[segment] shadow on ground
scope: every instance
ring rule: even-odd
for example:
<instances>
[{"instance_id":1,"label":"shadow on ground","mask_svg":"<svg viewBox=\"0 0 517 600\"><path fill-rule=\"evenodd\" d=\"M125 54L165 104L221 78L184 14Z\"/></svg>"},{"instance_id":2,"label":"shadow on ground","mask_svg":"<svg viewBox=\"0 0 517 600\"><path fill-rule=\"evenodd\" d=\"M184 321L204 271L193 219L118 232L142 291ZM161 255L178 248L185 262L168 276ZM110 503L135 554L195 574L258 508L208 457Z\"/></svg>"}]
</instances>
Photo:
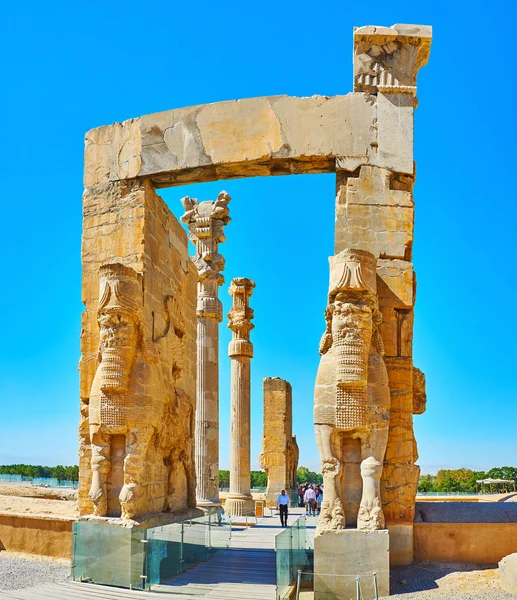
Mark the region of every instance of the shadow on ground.
<instances>
[{"instance_id":1,"label":"shadow on ground","mask_svg":"<svg viewBox=\"0 0 517 600\"><path fill-rule=\"evenodd\" d=\"M458 563L416 563L412 565L391 567L390 576L390 590L391 594L401 594L419 591L438 589L440 587L437 581L453 573L457 574L462 573L477 572L496 569L498 565L477 565Z\"/></svg>"}]
</instances>

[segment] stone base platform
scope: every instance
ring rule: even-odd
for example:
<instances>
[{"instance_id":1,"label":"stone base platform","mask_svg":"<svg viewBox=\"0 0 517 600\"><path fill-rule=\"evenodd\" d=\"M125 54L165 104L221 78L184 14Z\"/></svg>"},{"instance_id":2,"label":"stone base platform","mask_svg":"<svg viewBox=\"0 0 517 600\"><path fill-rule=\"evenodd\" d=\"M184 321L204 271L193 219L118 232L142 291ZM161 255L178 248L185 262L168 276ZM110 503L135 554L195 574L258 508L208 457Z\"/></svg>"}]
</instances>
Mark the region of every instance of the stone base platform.
<instances>
[{"instance_id":1,"label":"stone base platform","mask_svg":"<svg viewBox=\"0 0 517 600\"><path fill-rule=\"evenodd\" d=\"M229 493L226 499L224 508L226 513L227 514L232 517L255 517L255 502L251 495L247 496L238 494L233 494Z\"/></svg>"},{"instance_id":2,"label":"stone base platform","mask_svg":"<svg viewBox=\"0 0 517 600\"><path fill-rule=\"evenodd\" d=\"M348 600L356 597L357 583L358 576L363 598L373 597L374 575L375 572L379 597L389 595L389 530L366 532L354 529L347 529L339 531L329 531L315 536L314 543L314 600Z\"/></svg>"}]
</instances>

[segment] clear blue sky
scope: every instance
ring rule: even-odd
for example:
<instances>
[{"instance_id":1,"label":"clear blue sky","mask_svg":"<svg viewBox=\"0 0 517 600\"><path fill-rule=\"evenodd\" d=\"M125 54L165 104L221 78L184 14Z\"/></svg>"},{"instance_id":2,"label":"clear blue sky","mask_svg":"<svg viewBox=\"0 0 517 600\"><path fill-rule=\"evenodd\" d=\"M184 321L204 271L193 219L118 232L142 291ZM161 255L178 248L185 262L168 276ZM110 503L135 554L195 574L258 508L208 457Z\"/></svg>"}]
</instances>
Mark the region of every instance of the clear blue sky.
<instances>
[{"instance_id":1,"label":"clear blue sky","mask_svg":"<svg viewBox=\"0 0 517 600\"><path fill-rule=\"evenodd\" d=\"M428 410L414 419L423 473L443 467L517 465L515 350L515 237L516 209L514 140L516 134L515 11L511 2L384 2L152 2L116 1L3 3L0 47L2 136L1 146L3 251L0 303L2 342L0 346L0 463L77 463L79 333L80 329L80 255L83 136L90 128L171 108L246 97L280 94L301 96L346 94L352 89L352 27L401 23L431 24L435 30L430 62L419 74L415 132L417 170L414 260L418 278L414 347L415 364L427 374ZM262 432L262 377L280 376L293 382L294 428L299 440L301 464L319 468L312 423L312 396L328 281L327 258L333 247L334 179L333 175L241 180L163 190L163 195L177 216L181 211L179 200L185 193L207 200L225 188L233 198L226 242L221 248L227 260L226 281L241 275L255 279L255 357L252 367L252 465L256 467ZM229 441L229 332L223 322L221 329L221 467L228 467ZM224 286L220 291L227 314L229 297Z\"/></svg>"}]
</instances>

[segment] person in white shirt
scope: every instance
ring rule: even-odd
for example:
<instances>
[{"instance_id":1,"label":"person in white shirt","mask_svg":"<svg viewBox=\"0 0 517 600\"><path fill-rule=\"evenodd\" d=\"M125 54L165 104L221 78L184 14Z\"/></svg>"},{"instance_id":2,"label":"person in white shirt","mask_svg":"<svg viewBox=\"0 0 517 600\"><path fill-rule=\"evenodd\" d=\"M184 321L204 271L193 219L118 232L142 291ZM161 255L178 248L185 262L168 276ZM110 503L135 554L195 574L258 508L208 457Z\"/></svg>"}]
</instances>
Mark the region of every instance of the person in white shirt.
<instances>
[{"instance_id":1,"label":"person in white shirt","mask_svg":"<svg viewBox=\"0 0 517 600\"><path fill-rule=\"evenodd\" d=\"M285 488L278 497L276 504L276 508L280 510L280 514L281 526L287 527L288 509L290 502L289 496L286 493Z\"/></svg>"},{"instance_id":2,"label":"person in white shirt","mask_svg":"<svg viewBox=\"0 0 517 600\"><path fill-rule=\"evenodd\" d=\"M308 508L309 508L308 512L309 516L315 516L316 495L314 490L312 487L308 487L304 495L304 500L307 505L308 503Z\"/></svg>"}]
</instances>

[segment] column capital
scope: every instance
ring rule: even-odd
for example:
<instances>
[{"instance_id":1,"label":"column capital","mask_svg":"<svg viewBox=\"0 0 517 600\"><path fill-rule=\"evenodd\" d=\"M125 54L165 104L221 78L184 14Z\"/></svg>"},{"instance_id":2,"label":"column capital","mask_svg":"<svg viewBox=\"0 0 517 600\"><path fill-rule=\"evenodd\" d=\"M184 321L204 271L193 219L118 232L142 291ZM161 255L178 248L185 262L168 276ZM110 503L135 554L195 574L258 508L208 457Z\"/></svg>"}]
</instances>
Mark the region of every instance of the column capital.
<instances>
[{"instance_id":1,"label":"column capital","mask_svg":"<svg viewBox=\"0 0 517 600\"><path fill-rule=\"evenodd\" d=\"M234 278L229 288L229 293L233 299L233 304L228 315L229 322L228 327L233 331L233 338L229 345L228 353L230 357L242 356L253 357L253 346L249 339L250 331L255 327L251 322L254 316L254 312L249 306L249 300L255 287L255 283L251 279L245 278Z\"/></svg>"},{"instance_id":2,"label":"column capital","mask_svg":"<svg viewBox=\"0 0 517 600\"><path fill-rule=\"evenodd\" d=\"M419 25L396 24L391 27L373 26L365 26L354 29L354 91L372 93L405 93L416 94L416 79L418 71L421 67L426 65L429 57L432 37L432 30L431 26Z\"/></svg>"},{"instance_id":3,"label":"column capital","mask_svg":"<svg viewBox=\"0 0 517 600\"><path fill-rule=\"evenodd\" d=\"M208 272L213 271L217 273L223 270L225 263L224 258L218 251L219 243L223 243L226 239L224 232L224 228L230 220L228 204L232 198L223 190L214 201L208 201L198 202L197 198L184 197L181 201L185 210L181 218L182 223L187 224L189 231L189 238L194 244L196 248L196 254L192 259L198 271L201 280Z\"/></svg>"}]
</instances>

